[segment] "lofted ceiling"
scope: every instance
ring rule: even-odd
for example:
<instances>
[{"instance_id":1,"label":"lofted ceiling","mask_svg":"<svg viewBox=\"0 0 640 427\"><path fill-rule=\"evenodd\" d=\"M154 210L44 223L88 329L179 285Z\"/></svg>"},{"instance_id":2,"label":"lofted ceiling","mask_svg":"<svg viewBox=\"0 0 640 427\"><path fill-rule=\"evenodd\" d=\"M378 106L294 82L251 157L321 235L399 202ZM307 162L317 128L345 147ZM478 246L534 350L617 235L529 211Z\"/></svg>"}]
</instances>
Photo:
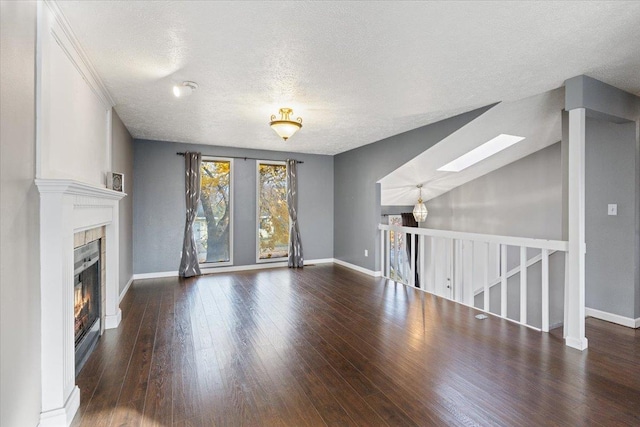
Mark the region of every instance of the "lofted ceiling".
<instances>
[{"instance_id":1,"label":"lofted ceiling","mask_svg":"<svg viewBox=\"0 0 640 427\"><path fill-rule=\"evenodd\" d=\"M135 138L326 154L336 154L494 102L519 100L560 87L566 79L583 73L640 96L640 2L309 2L109 1L57 1L116 103L116 110ZM302 130L285 143L268 127L269 116L286 105L305 121ZM172 84L193 79L201 86L191 97L177 100L171 93Z\"/></svg>"},{"instance_id":2,"label":"lofted ceiling","mask_svg":"<svg viewBox=\"0 0 640 427\"><path fill-rule=\"evenodd\" d=\"M415 185L422 184L422 199L427 201L490 172L553 144L561 140L561 113L564 106L564 87L517 101L499 103L472 121L380 180L382 205L415 205L419 192ZM437 169L499 135L506 134L525 137L525 139L459 172L438 171Z\"/></svg>"}]
</instances>

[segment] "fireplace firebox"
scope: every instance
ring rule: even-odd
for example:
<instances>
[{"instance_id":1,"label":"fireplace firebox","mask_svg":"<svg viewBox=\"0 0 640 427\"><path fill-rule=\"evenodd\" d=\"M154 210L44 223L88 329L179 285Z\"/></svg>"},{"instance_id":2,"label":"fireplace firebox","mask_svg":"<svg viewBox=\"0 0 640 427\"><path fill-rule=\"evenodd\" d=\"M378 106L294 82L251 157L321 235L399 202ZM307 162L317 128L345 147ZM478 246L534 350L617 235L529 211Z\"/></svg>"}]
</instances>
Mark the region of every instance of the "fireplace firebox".
<instances>
[{"instance_id":1,"label":"fireplace firebox","mask_svg":"<svg viewBox=\"0 0 640 427\"><path fill-rule=\"evenodd\" d=\"M75 367L76 375L79 373L96 344L100 336L101 302L101 282L100 239L74 249L74 324L75 346Z\"/></svg>"}]
</instances>

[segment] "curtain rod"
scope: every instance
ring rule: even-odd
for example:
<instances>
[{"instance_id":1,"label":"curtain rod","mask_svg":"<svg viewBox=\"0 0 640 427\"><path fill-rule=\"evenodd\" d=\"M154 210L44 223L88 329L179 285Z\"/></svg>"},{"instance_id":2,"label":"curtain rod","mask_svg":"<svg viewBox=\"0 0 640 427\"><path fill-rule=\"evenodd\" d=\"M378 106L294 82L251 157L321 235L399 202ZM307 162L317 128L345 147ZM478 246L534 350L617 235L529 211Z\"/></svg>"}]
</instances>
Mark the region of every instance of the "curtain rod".
<instances>
[{"instance_id":1,"label":"curtain rod","mask_svg":"<svg viewBox=\"0 0 640 427\"><path fill-rule=\"evenodd\" d=\"M275 161L283 161L285 160L275 159L258 158L250 157L230 156L209 156L212 157L218 157L229 158L246 160L250 160ZM180 156L184 156L186 154L183 152L177 152L176 154ZM302 164L305 162L303 161L295 160L297 164ZM206 155L204 156L208 156L210 155Z\"/></svg>"}]
</instances>

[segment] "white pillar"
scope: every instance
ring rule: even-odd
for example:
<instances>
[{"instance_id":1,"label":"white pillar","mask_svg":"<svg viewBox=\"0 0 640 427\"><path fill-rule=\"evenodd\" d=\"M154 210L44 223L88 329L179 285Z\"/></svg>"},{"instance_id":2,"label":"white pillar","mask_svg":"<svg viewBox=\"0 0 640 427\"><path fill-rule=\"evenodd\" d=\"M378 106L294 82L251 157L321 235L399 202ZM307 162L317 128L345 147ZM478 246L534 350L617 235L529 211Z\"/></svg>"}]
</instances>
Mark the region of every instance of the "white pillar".
<instances>
[{"instance_id":1,"label":"white pillar","mask_svg":"<svg viewBox=\"0 0 640 427\"><path fill-rule=\"evenodd\" d=\"M568 232L569 240L568 265L568 279L565 302L565 337L566 345L583 351L589 346L585 333L585 254L586 250L585 235L585 140L586 110L582 108L577 108L569 111L568 175Z\"/></svg>"}]
</instances>

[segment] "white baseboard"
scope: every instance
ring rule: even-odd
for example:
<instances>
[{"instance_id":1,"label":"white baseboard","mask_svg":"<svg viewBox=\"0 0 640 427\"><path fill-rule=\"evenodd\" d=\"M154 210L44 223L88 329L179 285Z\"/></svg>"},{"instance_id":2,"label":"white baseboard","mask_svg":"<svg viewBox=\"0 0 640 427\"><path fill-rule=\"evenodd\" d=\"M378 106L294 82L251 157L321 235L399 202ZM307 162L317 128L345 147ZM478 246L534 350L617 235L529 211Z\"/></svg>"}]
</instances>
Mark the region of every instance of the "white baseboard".
<instances>
[{"instance_id":1,"label":"white baseboard","mask_svg":"<svg viewBox=\"0 0 640 427\"><path fill-rule=\"evenodd\" d=\"M640 328L640 318L635 319L599 310L586 307L585 310L585 315L589 317L593 317L602 320L628 327L633 328Z\"/></svg>"},{"instance_id":2,"label":"white baseboard","mask_svg":"<svg viewBox=\"0 0 640 427\"><path fill-rule=\"evenodd\" d=\"M304 263L305 265L322 264L334 263L334 258L325 258L323 259L307 260L306 259Z\"/></svg>"},{"instance_id":3,"label":"white baseboard","mask_svg":"<svg viewBox=\"0 0 640 427\"><path fill-rule=\"evenodd\" d=\"M204 274L209 274L235 272L248 271L264 269L280 268L287 267L287 261L283 261L281 262L265 263L246 265L203 268L201 271ZM173 277L178 277L178 271L167 271L163 272L133 274L133 280L150 279ZM322 259L305 260L303 264L307 265L333 263L334 258L326 258Z\"/></svg>"},{"instance_id":4,"label":"white baseboard","mask_svg":"<svg viewBox=\"0 0 640 427\"><path fill-rule=\"evenodd\" d=\"M132 275L131 277L120 294L119 297L119 302L121 302L125 296L134 280L134 276Z\"/></svg>"},{"instance_id":5,"label":"white baseboard","mask_svg":"<svg viewBox=\"0 0 640 427\"><path fill-rule=\"evenodd\" d=\"M368 269L337 259L333 259L334 263L345 267L354 270L368 275L374 277L381 277L381 271L375 271Z\"/></svg>"},{"instance_id":6,"label":"white baseboard","mask_svg":"<svg viewBox=\"0 0 640 427\"><path fill-rule=\"evenodd\" d=\"M166 271L164 272L143 273L135 274L133 276L133 280L150 279L160 278L173 277L177 277L178 275L178 271Z\"/></svg>"},{"instance_id":7,"label":"white baseboard","mask_svg":"<svg viewBox=\"0 0 640 427\"><path fill-rule=\"evenodd\" d=\"M122 319L122 312L120 308L118 308L118 310L116 314L112 315L106 315L105 318L105 329L114 329L118 327Z\"/></svg>"},{"instance_id":8,"label":"white baseboard","mask_svg":"<svg viewBox=\"0 0 640 427\"><path fill-rule=\"evenodd\" d=\"M80 405L80 391L78 386L76 385L62 408L60 408L40 413L40 419L38 427L51 427L66 426L70 425Z\"/></svg>"}]
</instances>

